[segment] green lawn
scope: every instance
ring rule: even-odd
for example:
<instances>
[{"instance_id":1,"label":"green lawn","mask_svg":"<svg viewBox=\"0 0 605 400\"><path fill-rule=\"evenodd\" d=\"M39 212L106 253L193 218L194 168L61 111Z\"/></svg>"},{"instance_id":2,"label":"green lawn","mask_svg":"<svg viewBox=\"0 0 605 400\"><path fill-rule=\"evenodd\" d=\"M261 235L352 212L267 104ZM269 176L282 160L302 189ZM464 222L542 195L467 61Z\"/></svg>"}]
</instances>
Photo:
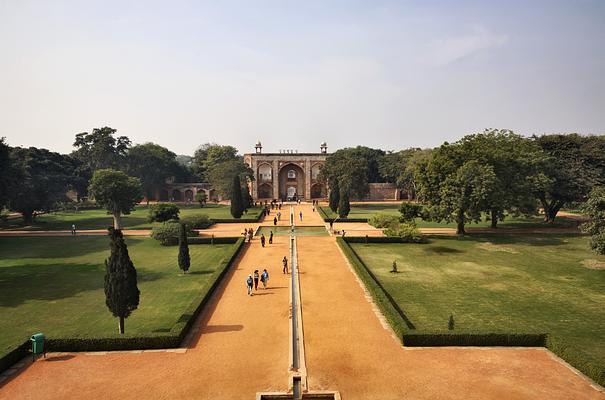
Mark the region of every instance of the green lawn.
<instances>
[{"instance_id":1,"label":"green lawn","mask_svg":"<svg viewBox=\"0 0 605 400\"><path fill-rule=\"evenodd\" d=\"M596 255L588 250L588 238L574 235L525 236L521 235L489 236L431 239L428 244L350 244L403 310L418 330L447 331L449 315L454 315L456 330L464 331L503 332L538 332L549 333L564 340L585 358L601 365L605 365L605 257ZM394 259L398 263L399 274L389 273Z\"/></svg>"},{"instance_id":2,"label":"green lawn","mask_svg":"<svg viewBox=\"0 0 605 400\"><path fill-rule=\"evenodd\" d=\"M74 223L77 229L104 229L113 224L113 218L103 209L94 209L92 210L84 210L77 213L71 212L59 212L40 215L37 217L33 226L24 227L21 219L10 220L6 228L11 229L38 230L69 230ZM208 215L210 218L231 219L230 208L228 205L216 204L209 204L201 208L197 205L183 206L179 205L180 211L180 217L204 214ZM148 208L143 205L139 205L131 214L123 216L123 224L125 229L151 229L153 224L148 222ZM255 216L260 210L260 208L252 208L242 217L251 216Z\"/></svg>"},{"instance_id":3,"label":"green lawn","mask_svg":"<svg viewBox=\"0 0 605 400\"><path fill-rule=\"evenodd\" d=\"M52 337L92 336L103 337L117 334L117 321L108 310L105 304L104 285L104 261L109 255L109 240L105 237L40 237L36 238L0 238L0 336L0 357L9 350L20 344L33 333L42 332ZM210 278L222 259L230 257L235 248L234 244L216 245L190 245L192 263L190 273L185 276L180 275L177 263L178 246L164 247L153 239L126 237L129 252L138 273L138 287L141 292L139 308L125 321L126 334L139 334L168 332L199 293L208 289Z\"/></svg>"},{"instance_id":4,"label":"green lawn","mask_svg":"<svg viewBox=\"0 0 605 400\"><path fill-rule=\"evenodd\" d=\"M504 220L499 222L498 226L504 228L525 228L548 227L563 227L576 226L577 222L571 219L563 217L557 217L555 224L547 224L543 222L543 218L539 216L529 217L523 217L507 216ZM350 213L348 218L364 218L368 219L374 214L385 214L389 215L400 216L399 210L400 204L383 204L377 203L375 204L352 204ZM425 221L419 218L416 221L418 227L423 228L456 228L456 223L437 222ZM476 227L489 228L492 222L485 219L479 223L470 223L466 225L467 229ZM333 213L326 205L322 210L331 218L336 218L337 214Z\"/></svg>"}]
</instances>

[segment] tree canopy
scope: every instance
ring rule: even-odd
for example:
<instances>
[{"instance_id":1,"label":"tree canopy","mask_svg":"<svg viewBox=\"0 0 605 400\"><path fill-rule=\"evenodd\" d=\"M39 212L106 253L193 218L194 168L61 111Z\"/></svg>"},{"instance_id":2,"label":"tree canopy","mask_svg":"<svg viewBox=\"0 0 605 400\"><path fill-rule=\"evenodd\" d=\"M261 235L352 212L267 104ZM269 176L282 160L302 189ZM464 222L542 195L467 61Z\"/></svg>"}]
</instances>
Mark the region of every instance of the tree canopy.
<instances>
[{"instance_id":1,"label":"tree canopy","mask_svg":"<svg viewBox=\"0 0 605 400\"><path fill-rule=\"evenodd\" d=\"M92 178L89 191L99 205L106 208L109 214L113 215L114 219L114 229L121 229L121 214L128 215L143 198L141 184L138 178L128 176L124 172L111 169L100 169L95 172Z\"/></svg>"},{"instance_id":2,"label":"tree canopy","mask_svg":"<svg viewBox=\"0 0 605 400\"><path fill-rule=\"evenodd\" d=\"M161 146L153 143L147 143L136 145L130 148L127 153L126 160L127 170L129 175L139 178L147 199L152 198L155 191L158 187L165 183L166 179L176 175L181 166L176 162L176 154Z\"/></svg>"},{"instance_id":3,"label":"tree canopy","mask_svg":"<svg viewBox=\"0 0 605 400\"><path fill-rule=\"evenodd\" d=\"M77 149L71 154L76 158L83 162L92 173L98 169L105 169L110 168L119 169L123 166L127 151L131 144L130 139L125 136L113 137L118 130L108 127L92 129L92 132L84 132L77 134L73 146Z\"/></svg>"}]
</instances>

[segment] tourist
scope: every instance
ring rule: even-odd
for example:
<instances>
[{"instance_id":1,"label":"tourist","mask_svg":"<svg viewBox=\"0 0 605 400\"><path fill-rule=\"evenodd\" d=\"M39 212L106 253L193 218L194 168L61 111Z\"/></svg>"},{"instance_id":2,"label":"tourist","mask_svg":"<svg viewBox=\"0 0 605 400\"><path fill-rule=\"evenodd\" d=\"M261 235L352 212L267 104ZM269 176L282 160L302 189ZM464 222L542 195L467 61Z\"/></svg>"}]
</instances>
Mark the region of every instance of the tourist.
<instances>
[{"instance_id":1,"label":"tourist","mask_svg":"<svg viewBox=\"0 0 605 400\"><path fill-rule=\"evenodd\" d=\"M344 229L342 231L342 238L344 238L346 233Z\"/></svg>"},{"instance_id":2,"label":"tourist","mask_svg":"<svg viewBox=\"0 0 605 400\"><path fill-rule=\"evenodd\" d=\"M303 214L301 210L299 214L300 218L301 223L303 219Z\"/></svg>"},{"instance_id":3,"label":"tourist","mask_svg":"<svg viewBox=\"0 0 605 400\"><path fill-rule=\"evenodd\" d=\"M253 236L253 231L251 227L248 231L248 242L251 242L251 240Z\"/></svg>"},{"instance_id":4,"label":"tourist","mask_svg":"<svg viewBox=\"0 0 605 400\"><path fill-rule=\"evenodd\" d=\"M258 270L254 270L254 290L256 291L258 287L259 276L259 272Z\"/></svg>"},{"instance_id":5,"label":"tourist","mask_svg":"<svg viewBox=\"0 0 605 400\"><path fill-rule=\"evenodd\" d=\"M281 217L281 211L278 211L277 216L277 220L279 221Z\"/></svg>"},{"instance_id":6,"label":"tourist","mask_svg":"<svg viewBox=\"0 0 605 400\"><path fill-rule=\"evenodd\" d=\"M252 296L253 280L252 276L253 275L249 274L247 280L246 278L247 292L249 296Z\"/></svg>"},{"instance_id":7,"label":"tourist","mask_svg":"<svg viewBox=\"0 0 605 400\"><path fill-rule=\"evenodd\" d=\"M75 224L72 224L71 229L71 235L74 236L76 235L76 228Z\"/></svg>"},{"instance_id":8,"label":"tourist","mask_svg":"<svg viewBox=\"0 0 605 400\"><path fill-rule=\"evenodd\" d=\"M273 222L275 227L276 224L277 226L277 217L274 217Z\"/></svg>"},{"instance_id":9,"label":"tourist","mask_svg":"<svg viewBox=\"0 0 605 400\"><path fill-rule=\"evenodd\" d=\"M272 244L273 242L273 231L270 231L269 244Z\"/></svg>"},{"instance_id":10,"label":"tourist","mask_svg":"<svg viewBox=\"0 0 605 400\"><path fill-rule=\"evenodd\" d=\"M286 274L288 273L288 263L287 258L288 257L284 256L282 261L283 265L283 273Z\"/></svg>"},{"instance_id":11,"label":"tourist","mask_svg":"<svg viewBox=\"0 0 605 400\"><path fill-rule=\"evenodd\" d=\"M268 284L269 276L269 275L266 269L264 269L262 274L261 275L261 281L263 284L263 288L266 289Z\"/></svg>"},{"instance_id":12,"label":"tourist","mask_svg":"<svg viewBox=\"0 0 605 400\"><path fill-rule=\"evenodd\" d=\"M264 234L261 234L261 244L264 249L265 246L265 242L266 240Z\"/></svg>"}]
</instances>

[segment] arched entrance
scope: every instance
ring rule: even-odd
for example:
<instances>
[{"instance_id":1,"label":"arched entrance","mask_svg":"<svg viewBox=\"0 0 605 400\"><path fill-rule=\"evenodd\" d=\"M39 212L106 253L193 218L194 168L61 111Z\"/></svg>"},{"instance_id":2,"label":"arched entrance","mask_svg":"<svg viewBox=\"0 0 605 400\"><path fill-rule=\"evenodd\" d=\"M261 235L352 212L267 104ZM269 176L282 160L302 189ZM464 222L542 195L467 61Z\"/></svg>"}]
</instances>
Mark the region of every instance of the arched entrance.
<instances>
[{"instance_id":1,"label":"arched entrance","mask_svg":"<svg viewBox=\"0 0 605 400\"><path fill-rule=\"evenodd\" d=\"M185 201L188 202L193 202L193 191L189 189L185 191Z\"/></svg>"},{"instance_id":2,"label":"arched entrance","mask_svg":"<svg viewBox=\"0 0 605 400\"><path fill-rule=\"evenodd\" d=\"M320 183L317 183L311 186L311 198L313 199L317 199L326 197L325 193L325 189L324 185Z\"/></svg>"},{"instance_id":3,"label":"arched entrance","mask_svg":"<svg viewBox=\"0 0 605 400\"><path fill-rule=\"evenodd\" d=\"M178 189L174 189L172 192L172 201L174 201L178 202L182 201L182 194Z\"/></svg>"},{"instance_id":4,"label":"arched entrance","mask_svg":"<svg viewBox=\"0 0 605 400\"><path fill-rule=\"evenodd\" d=\"M279 197L285 201L293 201L306 198L305 189L305 175L303 169L298 165L293 163L289 163L283 166L282 166L279 172Z\"/></svg>"},{"instance_id":5,"label":"arched entrance","mask_svg":"<svg viewBox=\"0 0 605 400\"><path fill-rule=\"evenodd\" d=\"M260 199L271 199L273 196L273 192L272 185L267 183L263 183L258 186L258 193L257 197Z\"/></svg>"},{"instance_id":6,"label":"arched entrance","mask_svg":"<svg viewBox=\"0 0 605 400\"><path fill-rule=\"evenodd\" d=\"M169 199L169 194L167 190L166 189L162 189L161 191L160 189L159 200L162 201L168 201Z\"/></svg>"}]
</instances>

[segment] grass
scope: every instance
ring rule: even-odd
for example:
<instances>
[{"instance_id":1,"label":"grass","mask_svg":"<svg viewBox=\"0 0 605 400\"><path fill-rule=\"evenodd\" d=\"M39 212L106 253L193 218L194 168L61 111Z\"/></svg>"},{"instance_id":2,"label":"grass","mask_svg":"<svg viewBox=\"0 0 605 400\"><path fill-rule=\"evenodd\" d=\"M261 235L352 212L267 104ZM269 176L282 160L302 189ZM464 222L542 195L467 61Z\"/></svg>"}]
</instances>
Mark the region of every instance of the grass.
<instances>
[{"instance_id":1,"label":"grass","mask_svg":"<svg viewBox=\"0 0 605 400\"><path fill-rule=\"evenodd\" d=\"M297 236L329 236L328 232L324 226L301 226L295 227L294 234ZM292 232L290 227L286 226L261 226L258 230L256 236L264 234L267 238L272 230L275 236L289 236Z\"/></svg>"},{"instance_id":2,"label":"grass","mask_svg":"<svg viewBox=\"0 0 605 400\"><path fill-rule=\"evenodd\" d=\"M568 235L538 236L534 235L490 236L431 239L428 244L350 244L354 250L369 268L419 331L447 332L449 315L455 316L455 331L492 332L544 332L562 340L583 359L601 366L605 364L605 258L589 251L587 237ZM389 273L393 260L397 261L399 274Z\"/></svg>"},{"instance_id":3,"label":"grass","mask_svg":"<svg viewBox=\"0 0 605 400\"><path fill-rule=\"evenodd\" d=\"M39 215L32 226L24 226L23 222L21 218L11 219L5 227L9 229L28 230L70 230L73 223L78 230L99 229L104 229L113 224L113 218L103 209L92 209L90 210L84 210L77 213L71 212L59 212ZM216 204L209 204L201 208L196 205L179 205L181 218L186 216L206 214L212 219L231 219L230 208L228 205ZM148 208L144 205L138 205L131 214L123 216L123 225L124 229L151 229L154 224L148 222ZM260 210L260 208L252 208L243 217L256 215Z\"/></svg>"},{"instance_id":4,"label":"grass","mask_svg":"<svg viewBox=\"0 0 605 400\"><path fill-rule=\"evenodd\" d=\"M563 227L576 226L577 222L572 219L564 217L557 217L555 224L548 224L543 222L543 217L539 216L527 217L521 216L517 217L513 216L507 216L503 221L498 221L498 227L505 228L528 228L547 227L551 228L556 227ZM378 203L374 204L351 204L351 210L348 216L349 219L364 218L368 219L373 215L378 213L396 216L400 216L399 210L400 204L383 204ZM426 221L419 218L416 221L418 228L456 228L456 222L438 222ZM492 223L485 218L479 223L467 223L466 228L489 228ZM323 210L329 218L336 218L338 215L332 212L328 206L323 206Z\"/></svg>"},{"instance_id":5,"label":"grass","mask_svg":"<svg viewBox=\"0 0 605 400\"><path fill-rule=\"evenodd\" d=\"M117 336L117 321L108 310L105 304L104 285L104 260L109 256L107 237L54 237L20 238L0 238L0 345L0 357L21 343L33 333L42 332L51 337L98 337ZM189 275L181 276L177 263L178 247L163 247L154 239L126 237L129 252L138 273L138 286L141 293L139 308L125 321L126 334L142 334L168 332L199 293L208 290L212 274L223 259L228 259L236 248L233 244L190 246L192 263Z\"/></svg>"}]
</instances>

